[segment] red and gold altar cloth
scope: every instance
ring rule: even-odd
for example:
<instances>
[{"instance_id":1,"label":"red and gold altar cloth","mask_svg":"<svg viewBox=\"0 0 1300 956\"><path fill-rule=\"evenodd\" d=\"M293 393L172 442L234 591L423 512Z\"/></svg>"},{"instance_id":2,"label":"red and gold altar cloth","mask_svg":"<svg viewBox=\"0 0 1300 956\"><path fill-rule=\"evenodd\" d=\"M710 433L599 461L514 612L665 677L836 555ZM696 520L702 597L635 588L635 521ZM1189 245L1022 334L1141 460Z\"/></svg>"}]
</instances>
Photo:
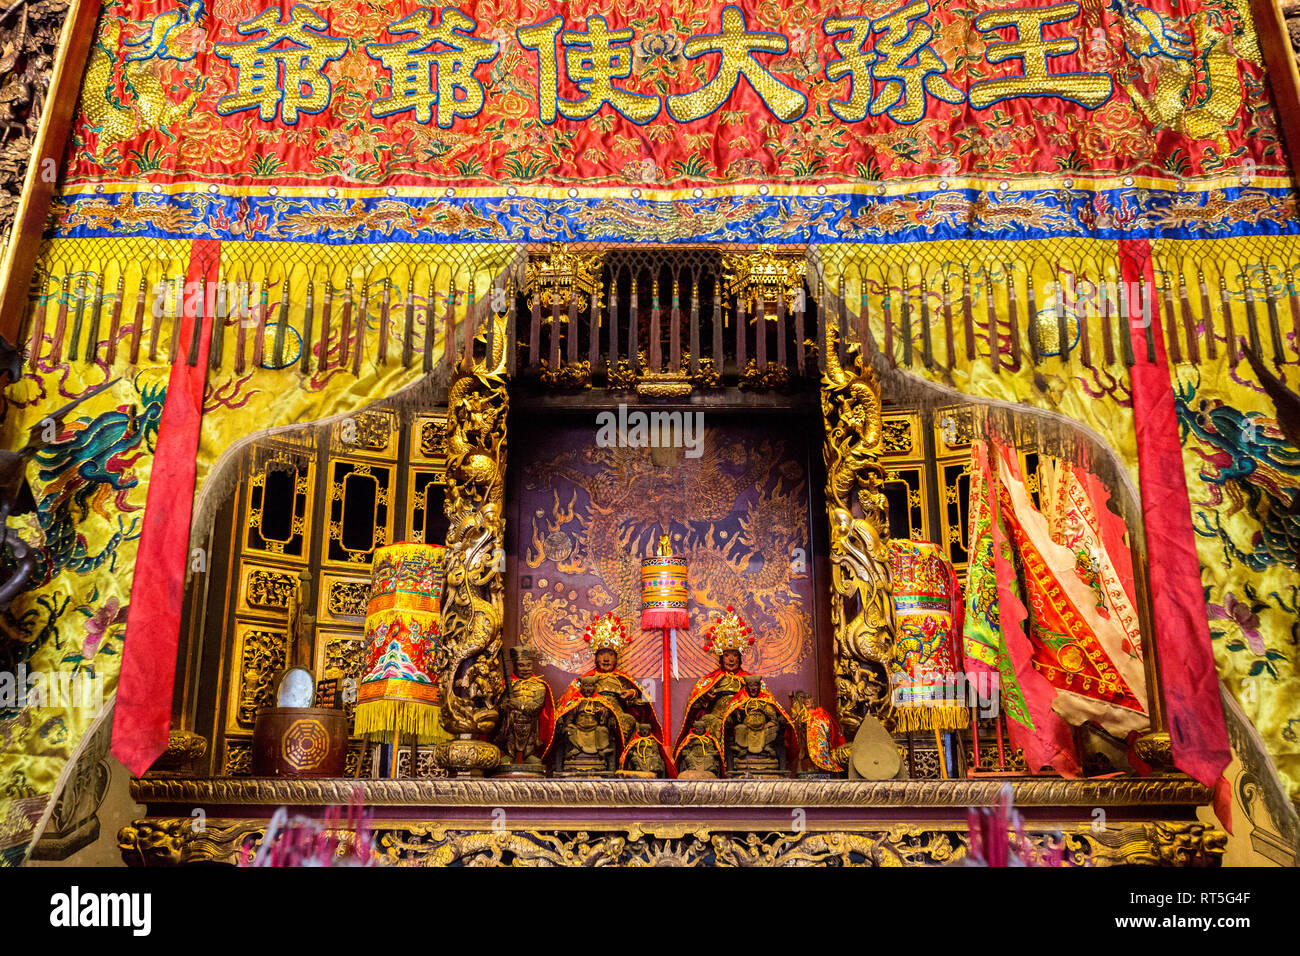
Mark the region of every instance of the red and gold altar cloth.
<instances>
[{"instance_id":1,"label":"red and gold altar cloth","mask_svg":"<svg viewBox=\"0 0 1300 956\"><path fill-rule=\"evenodd\" d=\"M439 604L443 583L444 548L438 545L400 543L377 549L372 568L372 584L365 625L365 657L358 690L354 732L359 735L386 736L414 735L422 744L450 738L441 728L439 719L441 696L436 670L441 649Z\"/></svg>"},{"instance_id":2,"label":"red and gold altar cloth","mask_svg":"<svg viewBox=\"0 0 1300 956\"><path fill-rule=\"evenodd\" d=\"M847 742L838 722L823 706L807 709L805 747L806 755L817 768L829 772L844 772L848 765L839 761L835 755L835 750Z\"/></svg>"},{"instance_id":3,"label":"red and gold altar cloth","mask_svg":"<svg viewBox=\"0 0 1300 956\"><path fill-rule=\"evenodd\" d=\"M891 672L894 730L901 732L928 730L953 731L970 725L970 712L966 705L965 682L956 680L961 671L958 641L962 630L963 608L961 588L954 569L936 543L913 540L894 540L889 544L897 631L895 657Z\"/></svg>"}]
</instances>

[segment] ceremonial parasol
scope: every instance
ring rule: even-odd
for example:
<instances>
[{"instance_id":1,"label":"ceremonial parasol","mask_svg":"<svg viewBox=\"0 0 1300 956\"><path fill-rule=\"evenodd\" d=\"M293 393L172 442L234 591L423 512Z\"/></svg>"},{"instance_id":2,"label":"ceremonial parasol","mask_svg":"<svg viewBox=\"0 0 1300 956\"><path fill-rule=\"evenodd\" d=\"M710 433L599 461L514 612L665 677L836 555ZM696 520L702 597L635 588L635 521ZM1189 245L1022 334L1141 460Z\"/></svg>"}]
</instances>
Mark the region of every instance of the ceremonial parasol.
<instances>
[{"instance_id":1,"label":"ceremonial parasol","mask_svg":"<svg viewBox=\"0 0 1300 956\"><path fill-rule=\"evenodd\" d=\"M646 630L661 630L663 638L662 665L664 740L671 740L671 681L679 677L678 670L676 635L678 629L689 630L689 618L687 610L686 567L684 561L672 555L668 534L660 534L657 555L642 559L642 608L641 627Z\"/></svg>"}]
</instances>

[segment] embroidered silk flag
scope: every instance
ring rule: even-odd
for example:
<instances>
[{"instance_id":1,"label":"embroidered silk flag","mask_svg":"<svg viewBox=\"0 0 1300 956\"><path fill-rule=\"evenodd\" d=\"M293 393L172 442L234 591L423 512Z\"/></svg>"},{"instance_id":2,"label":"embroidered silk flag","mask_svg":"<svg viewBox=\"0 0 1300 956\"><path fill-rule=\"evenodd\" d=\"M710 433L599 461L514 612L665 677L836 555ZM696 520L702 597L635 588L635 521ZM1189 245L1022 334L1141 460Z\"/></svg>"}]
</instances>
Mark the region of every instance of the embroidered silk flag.
<instances>
[{"instance_id":1,"label":"embroidered silk flag","mask_svg":"<svg viewBox=\"0 0 1300 956\"><path fill-rule=\"evenodd\" d=\"M1144 673L1141 658L1125 651L1126 635L1114 616L1104 617L1098 610L1095 592L1075 572L1075 554L1051 539L1046 518L1034 507L1011 449L998 448L999 507L1022 574L1034 668L1056 689L1052 709L1073 726L1092 720L1119 737L1149 727Z\"/></svg>"},{"instance_id":2,"label":"embroidered silk flag","mask_svg":"<svg viewBox=\"0 0 1300 956\"><path fill-rule=\"evenodd\" d=\"M1079 466L1043 455L1039 461L1040 501L1051 539L1075 555L1074 574L1094 591L1097 615L1114 623L1123 632L1122 653L1131 658L1141 660L1142 642L1134 599L1130 553L1123 537L1123 521L1105 507L1110 493L1095 477Z\"/></svg>"},{"instance_id":3,"label":"embroidered silk flag","mask_svg":"<svg viewBox=\"0 0 1300 956\"><path fill-rule=\"evenodd\" d=\"M1011 450L994 441L990 458L990 482L994 499L992 549L1004 646L1011 669L1022 692L1026 714L1031 719L1027 725L1007 724L1012 743L1022 749L1030 772L1036 772L1049 764L1066 777L1078 776L1079 767L1070 726L1053 710L1055 690L1038 668L1032 638L1034 622L1028 602L1025 569L1013 530L1012 506L1007 494L1005 460L1013 454Z\"/></svg>"}]
</instances>

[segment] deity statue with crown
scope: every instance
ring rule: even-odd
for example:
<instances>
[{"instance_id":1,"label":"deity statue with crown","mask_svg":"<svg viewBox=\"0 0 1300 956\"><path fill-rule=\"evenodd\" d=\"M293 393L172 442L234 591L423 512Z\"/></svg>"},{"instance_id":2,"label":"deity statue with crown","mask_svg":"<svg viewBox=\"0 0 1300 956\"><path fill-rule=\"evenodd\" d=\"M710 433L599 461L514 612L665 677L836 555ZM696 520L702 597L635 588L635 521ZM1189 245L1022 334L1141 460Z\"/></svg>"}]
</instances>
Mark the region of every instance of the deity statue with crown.
<instances>
[{"instance_id":1,"label":"deity statue with crown","mask_svg":"<svg viewBox=\"0 0 1300 956\"><path fill-rule=\"evenodd\" d=\"M697 721L702 721L705 733L713 738L719 752L724 749L723 720L730 702L744 690L744 679L749 673L743 669L742 650L755 644L752 630L730 604L725 614L713 621L707 628L705 650L718 656L718 668L700 679L693 688L684 712L681 731L675 744L674 752L681 747L691 729Z\"/></svg>"},{"instance_id":2,"label":"deity statue with crown","mask_svg":"<svg viewBox=\"0 0 1300 956\"><path fill-rule=\"evenodd\" d=\"M581 680L589 676L595 680L595 694L604 700L614 715L618 730L617 755L621 754L635 736L638 723L648 723L654 736L662 738L662 730L658 716L639 683L618 668L618 653L630 643L627 630L620 618L611 612L593 619L584 631L583 640L591 647L594 657L594 666L573 680L556 705L556 721L581 701Z\"/></svg>"}]
</instances>

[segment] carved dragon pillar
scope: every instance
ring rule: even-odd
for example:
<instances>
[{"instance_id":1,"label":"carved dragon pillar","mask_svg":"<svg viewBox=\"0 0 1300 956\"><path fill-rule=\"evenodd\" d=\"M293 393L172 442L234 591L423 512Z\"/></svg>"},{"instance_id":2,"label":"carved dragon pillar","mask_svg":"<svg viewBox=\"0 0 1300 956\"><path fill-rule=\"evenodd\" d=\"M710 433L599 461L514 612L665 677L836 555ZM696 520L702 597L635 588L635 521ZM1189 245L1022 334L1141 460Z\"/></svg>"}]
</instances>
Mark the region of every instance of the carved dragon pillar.
<instances>
[{"instance_id":1,"label":"carved dragon pillar","mask_svg":"<svg viewBox=\"0 0 1300 956\"><path fill-rule=\"evenodd\" d=\"M887 503L882 488L885 473L878 460L882 437L880 386L873 371L863 365L859 345L849 344L843 366L838 359L834 328L827 328L826 367L822 377L821 401L825 427L824 456L827 472L827 504L830 522L830 553L832 584L831 616L834 633L835 682L839 720L851 739L866 715L886 709L889 701L889 672L894 652L896 630L889 560Z\"/></svg>"},{"instance_id":2,"label":"carved dragon pillar","mask_svg":"<svg viewBox=\"0 0 1300 956\"><path fill-rule=\"evenodd\" d=\"M499 748L481 739L493 733L498 717L497 703L506 685L500 657L504 599L504 497L508 396L502 358L504 335L499 328L493 338L494 354L486 363L459 367L449 387L446 446L448 488L445 508L449 523L446 564L446 594L442 611L443 659L438 671L443 694L442 724L457 738L434 747L434 763L457 775L478 774L498 764Z\"/></svg>"}]
</instances>

